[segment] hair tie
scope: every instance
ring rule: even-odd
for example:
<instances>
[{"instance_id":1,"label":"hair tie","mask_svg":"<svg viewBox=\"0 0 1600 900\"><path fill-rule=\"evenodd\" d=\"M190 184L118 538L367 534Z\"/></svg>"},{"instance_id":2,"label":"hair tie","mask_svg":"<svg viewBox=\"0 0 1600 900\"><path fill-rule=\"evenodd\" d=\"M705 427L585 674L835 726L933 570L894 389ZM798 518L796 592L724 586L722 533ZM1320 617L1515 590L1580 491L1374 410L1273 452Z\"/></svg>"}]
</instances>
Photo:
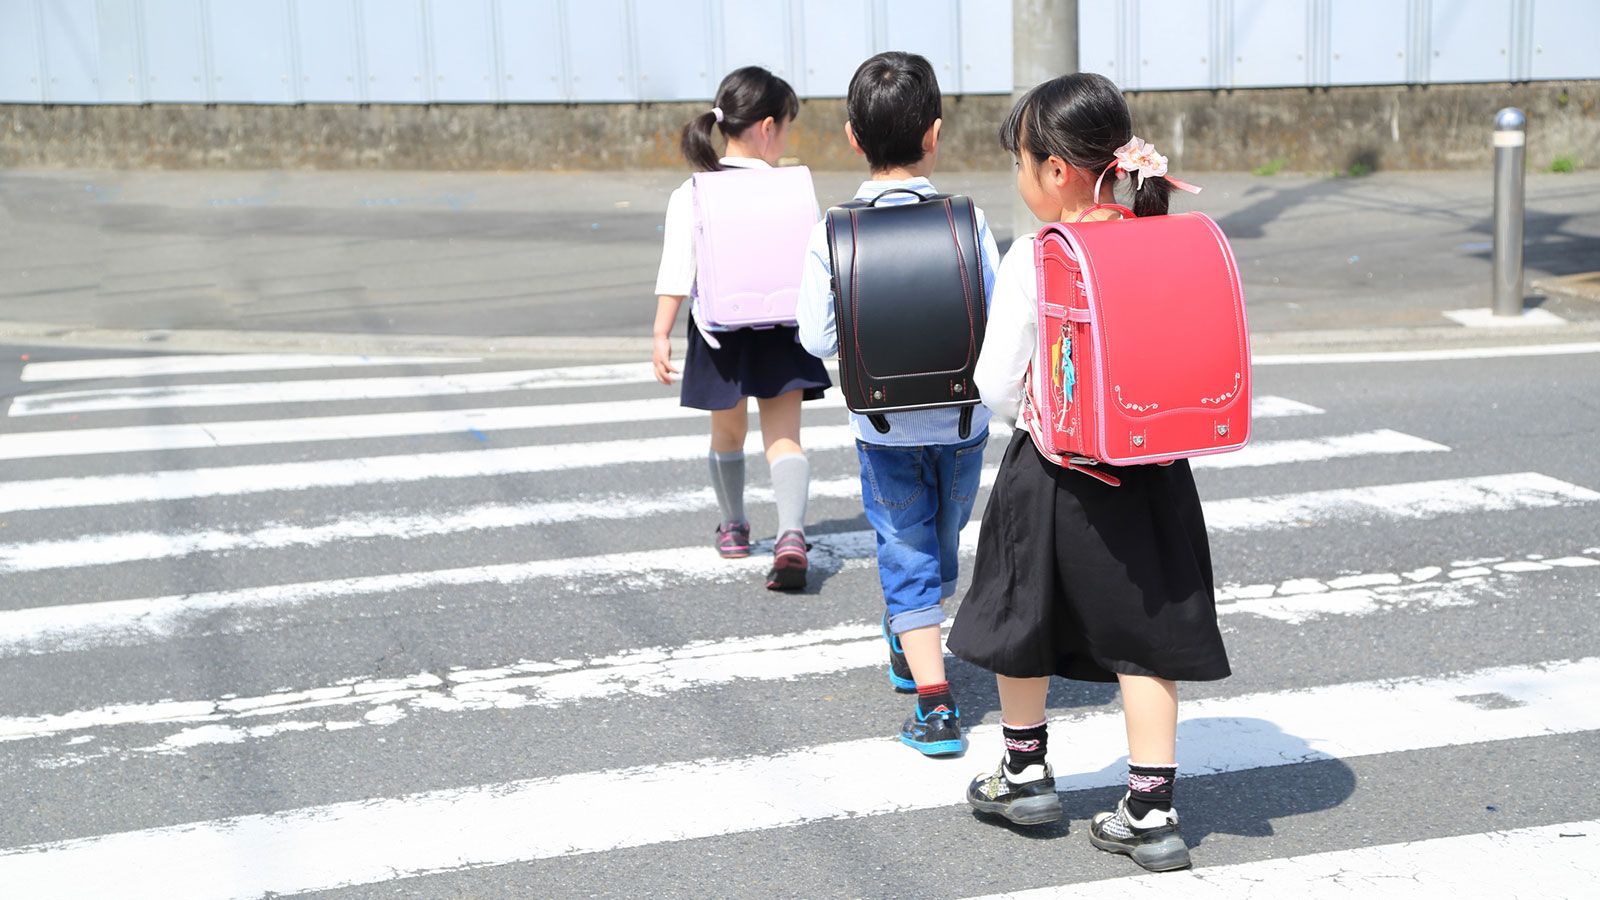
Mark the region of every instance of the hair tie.
<instances>
[{"instance_id":1,"label":"hair tie","mask_svg":"<svg viewBox=\"0 0 1600 900\"><path fill-rule=\"evenodd\" d=\"M710 111L716 122L720 124L724 121L724 115L723 110L719 107L713 107Z\"/></svg>"},{"instance_id":2,"label":"hair tie","mask_svg":"<svg viewBox=\"0 0 1600 900\"><path fill-rule=\"evenodd\" d=\"M1199 193L1201 188L1178 180L1168 175L1168 159L1157 152L1153 144L1134 136L1125 144L1114 151L1114 159L1102 172L1095 186L1095 203L1099 202L1100 186L1105 174L1115 169L1118 181L1127 177L1129 173L1137 173L1135 191L1141 189L1146 178L1165 177L1172 187L1191 193Z\"/></svg>"}]
</instances>

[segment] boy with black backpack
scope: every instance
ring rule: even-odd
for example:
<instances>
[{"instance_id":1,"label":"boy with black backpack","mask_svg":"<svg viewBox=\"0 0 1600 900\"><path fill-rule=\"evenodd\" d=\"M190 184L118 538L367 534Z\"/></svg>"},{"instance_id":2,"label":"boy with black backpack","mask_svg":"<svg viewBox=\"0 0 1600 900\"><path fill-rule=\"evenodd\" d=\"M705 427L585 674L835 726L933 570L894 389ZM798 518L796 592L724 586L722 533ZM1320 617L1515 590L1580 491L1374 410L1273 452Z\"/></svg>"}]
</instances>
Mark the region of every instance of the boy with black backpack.
<instances>
[{"instance_id":1,"label":"boy with black backpack","mask_svg":"<svg viewBox=\"0 0 1600 900\"><path fill-rule=\"evenodd\" d=\"M917 693L917 708L900 730L899 740L929 756L960 754L966 747L957 706L946 681L941 636L942 600L955 594L960 533L970 518L980 483L989 415L971 386L970 374L981 340L998 252L982 212L966 198L938 195L927 177L935 167L941 123L941 96L933 67L921 55L886 51L867 60L855 71L848 88L845 133L853 149L865 156L871 173L853 199L812 230L796 311L800 343L818 358L838 356L860 462L864 511L877 536L878 566L885 604L883 632L890 649L888 677L897 691ZM894 208L919 203L920 224Z\"/></svg>"}]
</instances>

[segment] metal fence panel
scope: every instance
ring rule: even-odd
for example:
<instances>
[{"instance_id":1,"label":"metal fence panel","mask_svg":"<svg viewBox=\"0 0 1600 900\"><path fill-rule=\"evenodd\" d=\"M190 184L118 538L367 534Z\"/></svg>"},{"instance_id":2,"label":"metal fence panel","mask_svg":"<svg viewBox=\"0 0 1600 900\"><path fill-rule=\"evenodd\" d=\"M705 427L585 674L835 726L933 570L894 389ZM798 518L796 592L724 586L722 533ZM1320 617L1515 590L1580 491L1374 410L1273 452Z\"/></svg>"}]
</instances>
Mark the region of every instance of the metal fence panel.
<instances>
[{"instance_id":1,"label":"metal fence panel","mask_svg":"<svg viewBox=\"0 0 1600 900\"><path fill-rule=\"evenodd\" d=\"M41 62L38 35L39 30L35 17L37 8L34 2L16 2L0 3L0 102L19 103L39 103L44 99L41 77Z\"/></svg>"},{"instance_id":2,"label":"metal fence panel","mask_svg":"<svg viewBox=\"0 0 1600 900\"><path fill-rule=\"evenodd\" d=\"M624 0L584 0L572 2L565 2L565 39L568 50L568 94L575 101L632 101L640 96L636 88L628 5Z\"/></svg>"},{"instance_id":3,"label":"metal fence panel","mask_svg":"<svg viewBox=\"0 0 1600 900\"><path fill-rule=\"evenodd\" d=\"M1125 36L1121 13L1123 4L1119 2L1084 3L1079 6L1078 45L1079 66L1082 71L1101 74L1120 85L1128 81L1121 64L1127 57L1122 51Z\"/></svg>"},{"instance_id":4,"label":"metal fence panel","mask_svg":"<svg viewBox=\"0 0 1600 900\"><path fill-rule=\"evenodd\" d=\"M358 25L365 64L365 100L375 103L396 103L425 102L430 99L422 9L420 0L360 0Z\"/></svg>"},{"instance_id":5,"label":"metal fence panel","mask_svg":"<svg viewBox=\"0 0 1600 900\"><path fill-rule=\"evenodd\" d=\"M1308 5L1304 0L1298 3L1281 0L1234 0L1231 22L1232 85L1237 87L1302 86L1311 83Z\"/></svg>"},{"instance_id":6,"label":"metal fence panel","mask_svg":"<svg viewBox=\"0 0 1600 900\"><path fill-rule=\"evenodd\" d=\"M432 62L432 98L439 102L469 102L500 99L496 61L496 42L494 32L494 12L489 0L425 0L425 22Z\"/></svg>"},{"instance_id":7,"label":"metal fence panel","mask_svg":"<svg viewBox=\"0 0 1600 900\"><path fill-rule=\"evenodd\" d=\"M1184 0L1144 0L1135 4L1137 57L1125 63L1126 81L1119 86L1126 88L1151 89L1193 89L1213 86L1212 62L1208 39L1214 26L1211 5Z\"/></svg>"},{"instance_id":8,"label":"metal fence panel","mask_svg":"<svg viewBox=\"0 0 1600 900\"><path fill-rule=\"evenodd\" d=\"M1600 8L1591 0L1538 0L1534 12L1530 77L1536 79L1600 79Z\"/></svg>"},{"instance_id":9,"label":"metal fence panel","mask_svg":"<svg viewBox=\"0 0 1600 900\"><path fill-rule=\"evenodd\" d=\"M885 0L883 12L883 49L901 50L920 54L928 58L939 81L942 92L952 94L962 92L959 31L959 11L956 0Z\"/></svg>"},{"instance_id":10,"label":"metal fence panel","mask_svg":"<svg viewBox=\"0 0 1600 900\"><path fill-rule=\"evenodd\" d=\"M710 80L711 89L707 94L709 99L722 77L732 70L749 65L758 65L768 69L800 90L794 54L793 12L790 0L724 0L713 8L719 22L721 39L717 69Z\"/></svg>"},{"instance_id":11,"label":"metal fence panel","mask_svg":"<svg viewBox=\"0 0 1600 900\"><path fill-rule=\"evenodd\" d=\"M1467 82L1504 81L1512 79L1513 0L1432 0L1431 17L1431 35L1432 55L1428 62L1429 80L1437 82Z\"/></svg>"},{"instance_id":12,"label":"metal fence panel","mask_svg":"<svg viewBox=\"0 0 1600 900\"><path fill-rule=\"evenodd\" d=\"M712 4L706 0L678 0L666 1L632 3L638 86L640 95L661 100L708 100L724 73L712 71L715 64Z\"/></svg>"},{"instance_id":13,"label":"metal fence panel","mask_svg":"<svg viewBox=\"0 0 1600 900\"><path fill-rule=\"evenodd\" d=\"M139 12L133 0L99 0L96 4L96 37L98 48L96 63L98 102L113 103L135 103L144 101L142 45L139 39Z\"/></svg>"},{"instance_id":14,"label":"metal fence panel","mask_svg":"<svg viewBox=\"0 0 1600 900\"><path fill-rule=\"evenodd\" d=\"M208 102L211 98L204 30L204 11L200 0L142 0L145 84L144 97L151 102Z\"/></svg>"},{"instance_id":15,"label":"metal fence panel","mask_svg":"<svg viewBox=\"0 0 1600 900\"><path fill-rule=\"evenodd\" d=\"M207 0L212 56L213 97L217 102L240 103L287 103L296 101L290 38L290 11L285 0L268 2L240 3L227 0Z\"/></svg>"},{"instance_id":16,"label":"metal fence panel","mask_svg":"<svg viewBox=\"0 0 1600 900\"><path fill-rule=\"evenodd\" d=\"M1394 84L1407 82L1408 62L1406 56L1409 42L1408 17L1396 14L1396 4L1391 0L1341 0L1331 5L1329 79L1331 84Z\"/></svg>"},{"instance_id":17,"label":"metal fence panel","mask_svg":"<svg viewBox=\"0 0 1600 900\"><path fill-rule=\"evenodd\" d=\"M1010 3L993 3L982 0L959 0L959 47L961 66L960 92L978 94L1009 94L1012 89L1013 75L1011 62L1012 12Z\"/></svg>"},{"instance_id":18,"label":"metal fence panel","mask_svg":"<svg viewBox=\"0 0 1600 900\"><path fill-rule=\"evenodd\" d=\"M794 86L808 97L841 97L846 94L850 78L860 63L874 52L874 18L871 4L853 0L795 0L800 6L803 22L800 46L800 82Z\"/></svg>"},{"instance_id":19,"label":"metal fence panel","mask_svg":"<svg viewBox=\"0 0 1600 900\"><path fill-rule=\"evenodd\" d=\"M561 10L559 0L498 0L499 50L502 61L502 98L509 102L554 102L568 99L564 66L565 47L561 25Z\"/></svg>"},{"instance_id":20,"label":"metal fence panel","mask_svg":"<svg viewBox=\"0 0 1600 900\"><path fill-rule=\"evenodd\" d=\"M45 101L57 103L94 103L100 101L100 69L97 15L94 0L54 0L38 5L43 43L41 82Z\"/></svg>"},{"instance_id":21,"label":"metal fence panel","mask_svg":"<svg viewBox=\"0 0 1600 900\"><path fill-rule=\"evenodd\" d=\"M293 0L293 39L298 50L299 72L298 98L307 102L334 103L356 103L362 100L362 79L358 38L356 0Z\"/></svg>"}]
</instances>

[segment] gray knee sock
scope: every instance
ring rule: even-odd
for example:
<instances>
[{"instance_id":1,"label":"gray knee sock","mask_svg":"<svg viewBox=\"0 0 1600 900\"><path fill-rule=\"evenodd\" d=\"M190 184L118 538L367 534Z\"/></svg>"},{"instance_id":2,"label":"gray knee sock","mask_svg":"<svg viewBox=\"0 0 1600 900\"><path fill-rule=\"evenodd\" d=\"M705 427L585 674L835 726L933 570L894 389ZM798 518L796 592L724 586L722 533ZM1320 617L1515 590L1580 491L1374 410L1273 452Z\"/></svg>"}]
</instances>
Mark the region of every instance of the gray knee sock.
<instances>
[{"instance_id":1,"label":"gray knee sock","mask_svg":"<svg viewBox=\"0 0 1600 900\"><path fill-rule=\"evenodd\" d=\"M779 535L791 530L803 531L808 497L810 468L807 457L801 452L781 457L770 464L772 484L777 508Z\"/></svg>"},{"instance_id":2,"label":"gray knee sock","mask_svg":"<svg viewBox=\"0 0 1600 900\"><path fill-rule=\"evenodd\" d=\"M744 523L746 519L744 505L745 457L743 450L723 453L712 450L708 456L710 476L724 523Z\"/></svg>"}]
</instances>

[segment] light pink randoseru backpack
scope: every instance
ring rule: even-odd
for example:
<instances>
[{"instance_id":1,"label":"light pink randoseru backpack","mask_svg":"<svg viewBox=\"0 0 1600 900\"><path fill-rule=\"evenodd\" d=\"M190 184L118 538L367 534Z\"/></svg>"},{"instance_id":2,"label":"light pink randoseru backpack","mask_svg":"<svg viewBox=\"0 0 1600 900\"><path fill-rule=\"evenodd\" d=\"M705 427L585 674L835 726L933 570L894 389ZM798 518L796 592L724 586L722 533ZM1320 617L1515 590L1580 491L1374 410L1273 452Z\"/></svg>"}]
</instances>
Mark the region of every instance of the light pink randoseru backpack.
<instances>
[{"instance_id":1,"label":"light pink randoseru backpack","mask_svg":"<svg viewBox=\"0 0 1600 900\"><path fill-rule=\"evenodd\" d=\"M797 295L810 234L820 215L809 168L797 166L772 168L734 168L692 175L696 225L695 240L697 269L693 312L698 324L726 330L794 325ZM721 347L713 334L702 327L701 333L712 347Z\"/></svg>"}]
</instances>

